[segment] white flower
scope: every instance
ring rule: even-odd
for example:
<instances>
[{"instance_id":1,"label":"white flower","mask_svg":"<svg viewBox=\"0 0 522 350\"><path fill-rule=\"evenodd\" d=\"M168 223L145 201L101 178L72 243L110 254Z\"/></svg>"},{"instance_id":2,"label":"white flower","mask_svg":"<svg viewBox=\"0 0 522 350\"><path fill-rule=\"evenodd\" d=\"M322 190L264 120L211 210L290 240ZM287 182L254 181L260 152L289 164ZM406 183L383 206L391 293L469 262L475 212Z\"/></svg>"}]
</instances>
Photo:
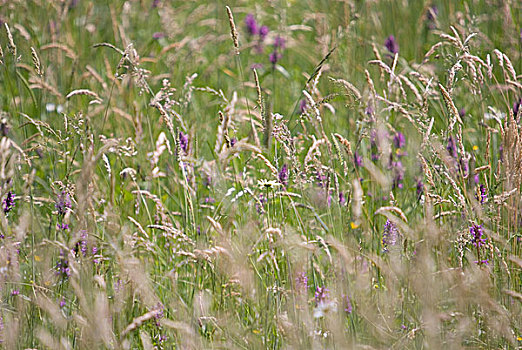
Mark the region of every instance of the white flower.
<instances>
[{"instance_id":1,"label":"white flower","mask_svg":"<svg viewBox=\"0 0 522 350\"><path fill-rule=\"evenodd\" d=\"M337 302L334 298L334 300L328 301L320 301L314 309L313 316L315 318L321 318L325 316L329 313L338 311L337 310Z\"/></svg>"},{"instance_id":2,"label":"white flower","mask_svg":"<svg viewBox=\"0 0 522 350\"><path fill-rule=\"evenodd\" d=\"M279 187L281 184L278 182L274 180L268 180L262 179L258 181L258 185L260 189L275 188Z\"/></svg>"}]
</instances>

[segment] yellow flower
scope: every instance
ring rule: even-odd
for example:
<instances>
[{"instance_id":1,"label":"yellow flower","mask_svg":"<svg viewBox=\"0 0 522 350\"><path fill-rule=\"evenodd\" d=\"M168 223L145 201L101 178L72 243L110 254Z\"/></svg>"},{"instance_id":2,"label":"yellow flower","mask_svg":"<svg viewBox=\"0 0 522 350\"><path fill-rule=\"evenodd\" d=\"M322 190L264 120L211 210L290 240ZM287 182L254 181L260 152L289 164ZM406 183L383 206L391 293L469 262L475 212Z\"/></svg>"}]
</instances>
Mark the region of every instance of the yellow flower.
<instances>
[{"instance_id":1,"label":"yellow flower","mask_svg":"<svg viewBox=\"0 0 522 350\"><path fill-rule=\"evenodd\" d=\"M476 145L474 145L473 148L474 151L476 151L480 148Z\"/></svg>"},{"instance_id":2,"label":"yellow flower","mask_svg":"<svg viewBox=\"0 0 522 350\"><path fill-rule=\"evenodd\" d=\"M351 228L354 229L358 228L359 226L359 225L352 221L350 224Z\"/></svg>"}]
</instances>

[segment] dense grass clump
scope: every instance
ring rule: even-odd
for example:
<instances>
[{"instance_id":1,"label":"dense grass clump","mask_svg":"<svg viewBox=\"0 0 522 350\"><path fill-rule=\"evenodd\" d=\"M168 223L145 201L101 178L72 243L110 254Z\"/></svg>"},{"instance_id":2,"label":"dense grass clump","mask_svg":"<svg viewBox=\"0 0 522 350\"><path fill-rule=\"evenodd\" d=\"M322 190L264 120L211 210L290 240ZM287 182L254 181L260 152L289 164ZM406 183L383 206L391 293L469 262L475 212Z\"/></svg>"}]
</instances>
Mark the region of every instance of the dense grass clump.
<instances>
[{"instance_id":1,"label":"dense grass clump","mask_svg":"<svg viewBox=\"0 0 522 350\"><path fill-rule=\"evenodd\" d=\"M522 125L522 3L517 1L355 1L171 1L153 0L83 1L67 0L33 1L13 0L0 3L0 298L0 342L7 349L207 349L349 349L353 348L440 349L447 348L516 349L522 345Z\"/></svg>"}]
</instances>

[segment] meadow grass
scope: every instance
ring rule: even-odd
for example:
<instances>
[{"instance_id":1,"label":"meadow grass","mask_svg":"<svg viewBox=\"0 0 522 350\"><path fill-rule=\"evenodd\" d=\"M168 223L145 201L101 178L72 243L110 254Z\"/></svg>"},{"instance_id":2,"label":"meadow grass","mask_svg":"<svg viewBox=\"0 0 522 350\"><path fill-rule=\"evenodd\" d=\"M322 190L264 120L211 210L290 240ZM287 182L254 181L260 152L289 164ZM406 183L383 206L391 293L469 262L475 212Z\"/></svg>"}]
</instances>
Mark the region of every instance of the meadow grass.
<instances>
[{"instance_id":1,"label":"meadow grass","mask_svg":"<svg viewBox=\"0 0 522 350\"><path fill-rule=\"evenodd\" d=\"M14 0L0 2L0 297L0 342L5 349L335 349L439 349L443 348L518 349L522 344L521 188L522 184L522 3L515 1L472 0L468 1L324 1L137 1Z\"/></svg>"}]
</instances>

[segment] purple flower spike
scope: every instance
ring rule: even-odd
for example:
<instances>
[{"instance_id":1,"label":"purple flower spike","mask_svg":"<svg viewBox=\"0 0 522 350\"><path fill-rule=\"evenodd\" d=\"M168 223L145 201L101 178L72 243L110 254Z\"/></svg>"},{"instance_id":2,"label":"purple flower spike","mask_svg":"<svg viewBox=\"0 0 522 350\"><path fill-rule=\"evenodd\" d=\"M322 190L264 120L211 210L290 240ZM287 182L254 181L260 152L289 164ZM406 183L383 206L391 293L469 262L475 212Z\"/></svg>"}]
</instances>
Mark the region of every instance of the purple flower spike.
<instances>
[{"instance_id":1,"label":"purple flower spike","mask_svg":"<svg viewBox=\"0 0 522 350\"><path fill-rule=\"evenodd\" d=\"M278 61L282 58L282 54L276 51L273 51L269 56L269 61L274 65L276 65Z\"/></svg>"},{"instance_id":2,"label":"purple flower spike","mask_svg":"<svg viewBox=\"0 0 522 350\"><path fill-rule=\"evenodd\" d=\"M278 177L279 181L282 185L287 186L288 184L289 173L288 168L286 164L284 164L279 172Z\"/></svg>"},{"instance_id":3,"label":"purple flower spike","mask_svg":"<svg viewBox=\"0 0 522 350\"><path fill-rule=\"evenodd\" d=\"M420 199L424 193L424 185L421 179L418 179L417 182L416 186L416 190L417 198Z\"/></svg>"},{"instance_id":4,"label":"purple flower spike","mask_svg":"<svg viewBox=\"0 0 522 350\"><path fill-rule=\"evenodd\" d=\"M363 159L361 155L358 154L358 152L354 152L354 162L356 167L361 167L363 163Z\"/></svg>"},{"instance_id":5,"label":"purple flower spike","mask_svg":"<svg viewBox=\"0 0 522 350\"><path fill-rule=\"evenodd\" d=\"M259 30L259 33L261 41L263 41L266 37L268 35L269 29L267 26L263 25Z\"/></svg>"},{"instance_id":6,"label":"purple flower spike","mask_svg":"<svg viewBox=\"0 0 522 350\"><path fill-rule=\"evenodd\" d=\"M58 215L60 216L64 216L66 214L67 210L71 208L71 200L69 194L64 191L62 191L60 195L58 197L55 203L55 207L58 211Z\"/></svg>"},{"instance_id":7,"label":"purple flower spike","mask_svg":"<svg viewBox=\"0 0 522 350\"><path fill-rule=\"evenodd\" d=\"M388 51L393 54L397 54L399 51L399 47L394 36L392 35L391 35L386 39L384 44Z\"/></svg>"},{"instance_id":8,"label":"purple flower spike","mask_svg":"<svg viewBox=\"0 0 522 350\"><path fill-rule=\"evenodd\" d=\"M522 104L522 97L516 101L514 102L513 107L513 114L516 119L517 117L517 116L520 110L521 110Z\"/></svg>"},{"instance_id":9,"label":"purple flower spike","mask_svg":"<svg viewBox=\"0 0 522 350\"><path fill-rule=\"evenodd\" d=\"M305 111L307 107L307 101L306 99L302 99L299 104L299 109L301 114L303 114Z\"/></svg>"},{"instance_id":10,"label":"purple flower spike","mask_svg":"<svg viewBox=\"0 0 522 350\"><path fill-rule=\"evenodd\" d=\"M273 45L275 49L279 49L284 50L285 46L285 40L281 36L277 36L274 41L274 43Z\"/></svg>"},{"instance_id":11,"label":"purple flower spike","mask_svg":"<svg viewBox=\"0 0 522 350\"><path fill-rule=\"evenodd\" d=\"M15 196L13 192L12 191L8 191L4 200L3 201L3 208L4 214L8 214L13 208L15 204L15 200L14 198Z\"/></svg>"},{"instance_id":12,"label":"purple flower spike","mask_svg":"<svg viewBox=\"0 0 522 350\"><path fill-rule=\"evenodd\" d=\"M480 203L483 204L487 198L486 191L486 189L484 185L482 183L480 186Z\"/></svg>"},{"instance_id":13,"label":"purple flower spike","mask_svg":"<svg viewBox=\"0 0 522 350\"><path fill-rule=\"evenodd\" d=\"M341 206L345 204L346 203L346 199L344 194L342 193L344 192L339 192L339 202Z\"/></svg>"},{"instance_id":14,"label":"purple flower spike","mask_svg":"<svg viewBox=\"0 0 522 350\"><path fill-rule=\"evenodd\" d=\"M428 21L434 21L436 18L439 12L437 6L433 5L428 9L427 16Z\"/></svg>"},{"instance_id":15,"label":"purple flower spike","mask_svg":"<svg viewBox=\"0 0 522 350\"><path fill-rule=\"evenodd\" d=\"M318 287L316 288L315 297L316 304L320 304L319 303L324 301L328 298L329 292L329 291L326 287L322 286L324 287Z\"/></svg>"},{"instance_id":16,"label":"purple flower spike","mask_svg":"<svg viewBox=\"0 0 522 350\"><path fill-rule=\"evenodd\" d=\"M398 148L402 148L405 146L406 142L404 134L400 132L398 132L394 137L393 142L395 147Z\"/></svg>"},{"instance_id":17,"label":"purple flower spike","mask_svg":"<svg viewBox=\"0 0 522 350\"><path fill-rule=\"evenodd\" d=\"M453 158L457 158L457 149L454 141L451 135L448 140L448 143L446 148L449 153Z\"/></svg>"},{"instance_id":18,"label":"purple flower spike","mask_svg":"<svg viewBox=\"0 0 522 350\"><path fill-rule=\"evenodd\" d=\"M398 243L399 235L399 231L396 226L396 225L391 222L392 221L387 220L384 226L384 230L383 234L382 243L384 247L384 251L388 251L387 247L396 245Z\"/></svg>"},{"instance_id":19,"label":"purple flower spike","mask_svg":"<svg viewBox=\"0 0 522 350\"><path fill-rule=\"evenodd\" d=\"M391 167L392 168L394 173L393 188L398 188L402 189L403 187L402 180L403 182L404 176L404 168L401 161L396 161L392 162Z\"/></svg>"},{"instance_id":20,"label":"purple flower spike","mask_svg":"<svg viewBox=\"0 0 522 350\"><path fill-rule=\"evenodd\" d=\"M58 230L60 230L64 231L69 229L69 228L68 224L64 223L60 224L58 224L57 227Z\"/></svg>"},{"instance_id":21,"label":"purple flower spike","mask_svg":"<svg viewBox=\"0 0 522 350\"><path fill-rule=\"evenodd\" d=\"M259 28L255 19L253 15L252 14L248 14L245 19L245 24L249 35L255 35L259 33Z\"/></svg>"},{"instance_id":22,"label":"purple flower spike","mask_svg":"<svg viewBox=\"0 0 522 350\"><path fill-rule=\"evenodd\" d=\"M187 153L188 149L188 136L181 131L179 132L179 136L180 148L184 151L182 152Z\"/></svg>"},{"instance_id":23,"label":"purple flower spike","mask_svg":"<svg viewBox=\"0 0 522 350\"><path fill-rule=\"evenodd\" d=\"M476 247L480 247L484 245L487 239L483 237L484 233L483 230L483 226L481 225L472 224L472 225L469 230L470 231L471 239L471 243Z\"/></svg>"},{"instance_id":24,"label":"purple flower spike","mask_svg":"<svg viewBox=\"0 0 522 350\"><path fill-rule=\"evenodd\" d=\"M353 309L352 310L352 306L350 298L347 296L345 296L345 306L344 310L347 314L351 314Z\"/></svg>"},{"instance_id":25,"label":"purple flower spike","mask_svg":"<svg viewBox=\"0 0 522 350\"><path fill-rule=\"evenodd\" d=\"M298 273L296 279L295 277L296 287L297 290L301 290L301 289L305 291L308 289L308 277L307 277L305 272L301 272L299 273Z\"/></svg>"}]
</instances>

